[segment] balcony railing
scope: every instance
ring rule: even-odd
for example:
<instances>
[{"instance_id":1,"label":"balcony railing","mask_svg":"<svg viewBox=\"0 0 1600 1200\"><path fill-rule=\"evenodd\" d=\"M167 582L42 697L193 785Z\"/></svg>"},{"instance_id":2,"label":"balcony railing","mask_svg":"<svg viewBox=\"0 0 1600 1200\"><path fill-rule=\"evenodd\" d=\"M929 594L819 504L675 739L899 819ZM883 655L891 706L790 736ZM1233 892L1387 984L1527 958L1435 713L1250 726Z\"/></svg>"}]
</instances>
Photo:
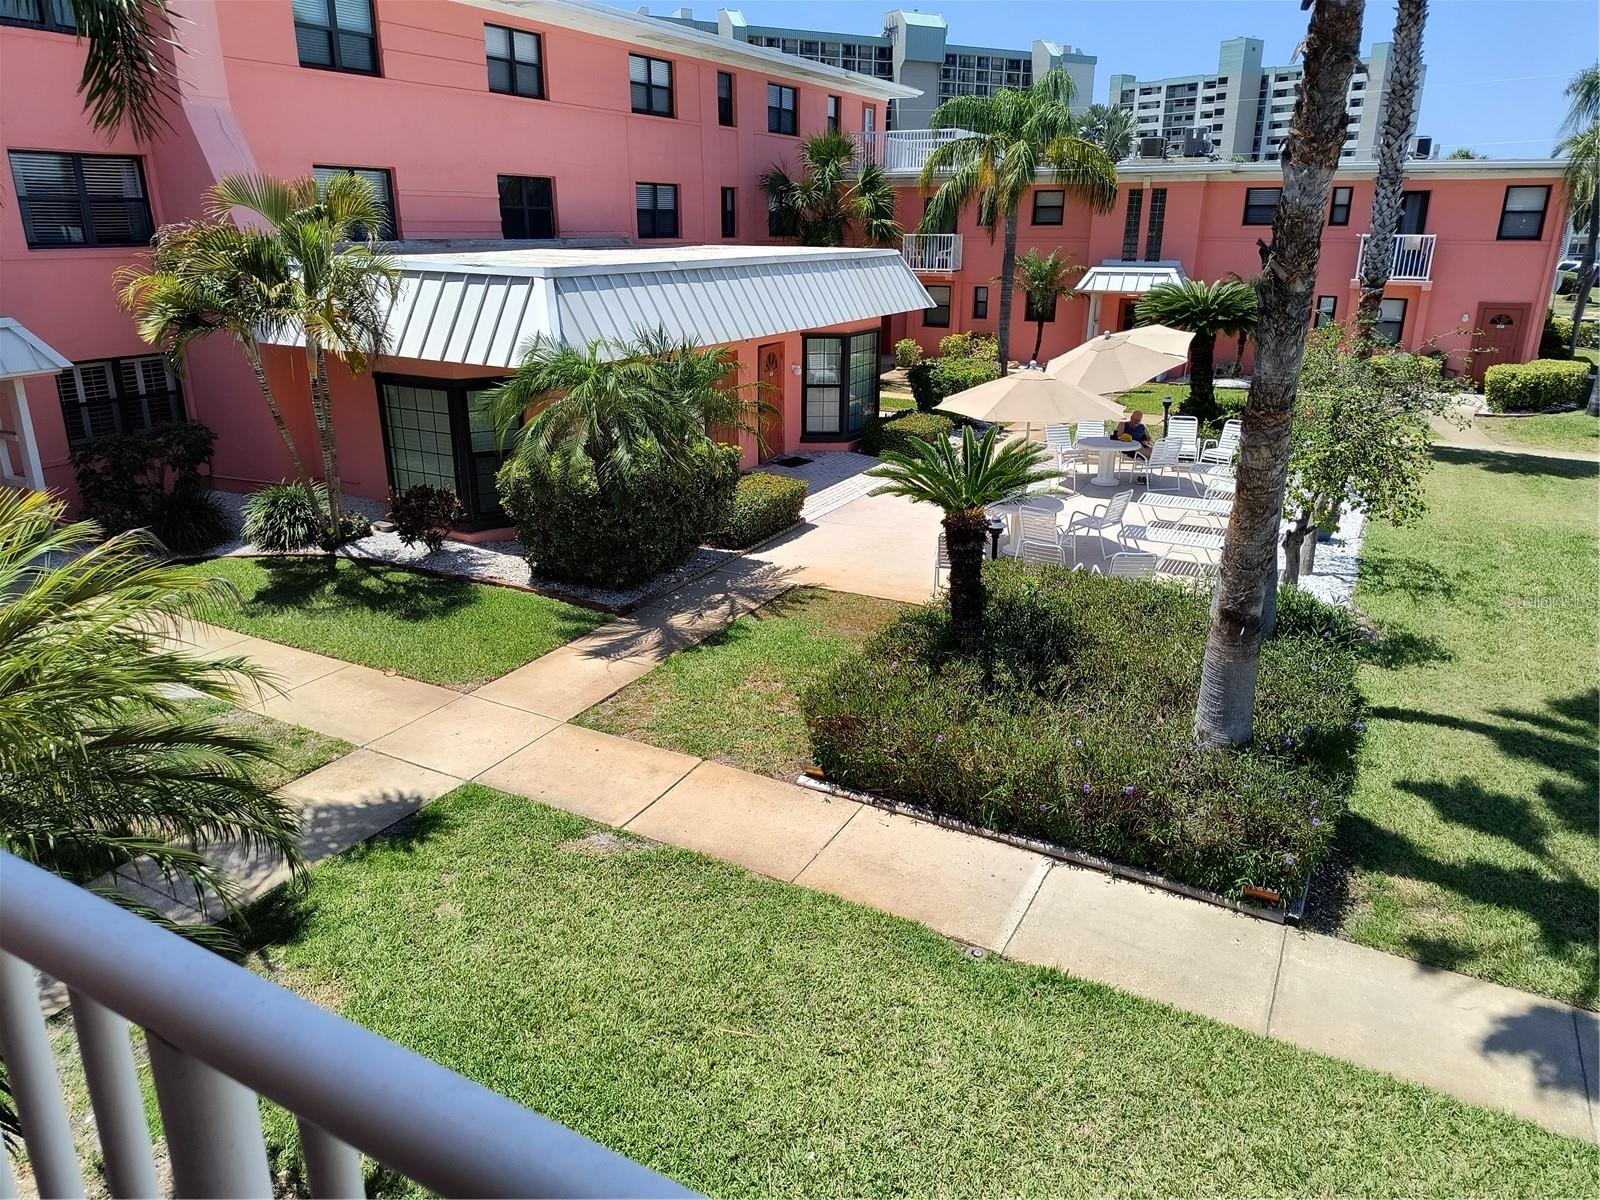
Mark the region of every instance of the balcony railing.
<instances>
[{"instance_id":1,"label":"balcony railing","mask_svg":"<svg viewBox=\"0 0 1600 1200\"><path fill-rule=\"evenodd\" d=\"M0 1046L39 1195L82 1196L84 1187L32 967L66 985L109 1189L115 1197L159 1195L156 1169L127 1023L143 1028L168 1151L173 1193L179 1196L272 1196L257 1096L263 1096L291 1111L297 1120L311 1195L363 1196L362 1153L441 1195L651 1196L688 1194L678 1185L523 1107L45 871L0 852L5 901L0 907ZM8 1162L0 1162L0 1195L15 1195Z\"/></svg>"},{"instance_id":2,"label":"balcony railing","mask_svg":"<svg viewBox=\"0 0 1600 1200\"><path fill-rule=\"evenodd\" d=\"M1393 238L1393 253L1391 277L1395 281L1426 282L1431 280L1431 264L1434 253L1436 234L1396 234ZM1361 234L1357 263L1364 257L1370 234Z\"/></svg>"},{"instance_id":3,"label":"balcony railing","mask_svg":"<svg viewBox=\"0 0 1600 1200\"><path fill-rule=\"evenodd\" d=\"M918 173L935 148L944 143L966 135L968 131L957 129L935 130L905 130L852 132L851 137L856 142L862 161L877 163L890 173Z\"/></svg>"},{"instance_id":4,"label":"balcony railing","mask_svg":"<svg viewBox=\"0 0 1600 1200\"><path fill-rule=\"evenodd\" d=\"M902 241L902 255L914 271L926 273L953 274L961 269L963 234L904 234Z\"/></svg>"}]
</instances>

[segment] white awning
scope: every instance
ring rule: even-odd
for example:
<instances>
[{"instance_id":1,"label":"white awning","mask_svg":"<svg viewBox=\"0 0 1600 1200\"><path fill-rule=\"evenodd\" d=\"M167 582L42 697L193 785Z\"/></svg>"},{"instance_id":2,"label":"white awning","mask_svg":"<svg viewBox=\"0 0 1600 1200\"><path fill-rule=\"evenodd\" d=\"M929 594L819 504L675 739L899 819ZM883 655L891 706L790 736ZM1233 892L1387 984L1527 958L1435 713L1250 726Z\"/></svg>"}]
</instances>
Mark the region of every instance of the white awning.
<instances>
[{"instance_id":1,"label":"white awning","mask_svg":"<svg viewBox=\"0 0 1600 1200\"><path fill-rule=\"evenodd\" d=\"M516 366L519 348L538 334L580 348L596 340L626 341L656 330L704 346L827 327L927 308L933 302L898 251L738 246L675 246L669 247L496 249L418 253L405 246L394 256L404 279L387 321L391 357L502 368ZM290 332L273 340L295 345L299 335Z\"/></svg>"},{"instance_id":2,"label":"white awning","mask_svg":"<svg viewBox=\"0 0 1600 1200\"><path fill-rule=\"evenodd\" d=\"M1144 263L1131 263L1108 260L1085 272L1076 285L1076 291L1084 293L1144 294L1160 283L1182 283L1186 278L1181 264L1175 261L1163 261Z\"/></svg>"},{"instance_id":3,"label":"white awning","mask_svg":"<svg viewBox=\"0 0 1600 1200\"><path fill-rule=\"evenodd\" d=\"M13 318L0 316L0 380L57 373L71 368L71 362Z\"/></svg>"}]
</instances>

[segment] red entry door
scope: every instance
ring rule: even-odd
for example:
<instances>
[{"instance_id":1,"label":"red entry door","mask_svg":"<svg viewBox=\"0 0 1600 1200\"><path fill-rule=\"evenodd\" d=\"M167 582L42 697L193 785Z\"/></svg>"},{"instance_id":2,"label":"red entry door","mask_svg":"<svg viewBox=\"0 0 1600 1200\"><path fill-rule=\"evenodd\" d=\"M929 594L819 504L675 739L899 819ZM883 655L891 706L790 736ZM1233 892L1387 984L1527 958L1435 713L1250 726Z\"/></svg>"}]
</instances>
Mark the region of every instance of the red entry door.
<instances>
[{"instance_id":1,"label":"red entry door","mask_svg":"<svg viewBox=\"0 0 1600 1200\"><path fill-rule=\"evenodd\" d=\"M1518 349L1526 333L1529 309L1527 304L1500 304L1484 303L1479 306L1475 333L1472 342L1475 352L1471 357L1470 376L1480 384L1488 367L1500 363L1514 363L1519 361Z\"/></svg>"},{"instance_id":2,"label":"red entry door","mask_svg":"<svg viewBox=\"0 0 1600 1200\"><path fill-rule=\"evenodd\" d=\"M764 461L771 457L785 452L784 433L784 347L781 341L760 345L757 354L758 359L759 399L764 406L759 423L761 439L760 458Z\"/></svg>"}]
</instances>

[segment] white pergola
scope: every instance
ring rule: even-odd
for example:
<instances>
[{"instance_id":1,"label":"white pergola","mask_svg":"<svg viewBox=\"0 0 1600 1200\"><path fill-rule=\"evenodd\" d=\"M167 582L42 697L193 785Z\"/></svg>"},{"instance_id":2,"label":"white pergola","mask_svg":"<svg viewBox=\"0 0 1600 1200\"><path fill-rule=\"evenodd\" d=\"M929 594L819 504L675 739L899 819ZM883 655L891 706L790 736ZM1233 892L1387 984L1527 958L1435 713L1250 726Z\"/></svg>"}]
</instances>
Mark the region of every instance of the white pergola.
<instances>
[{"instance_id":1,"label":"white pergola","mask_svg":"<svg viewBox=\"0 0 1600 1200\"><path fill-rule=\"evenodd\" d=\"M0 316L0 485L44 490L45 482L36 439L30 415L28 385L31 381L36 391L45 385L54 393L54 376L72 366L70 361L13 318Z\"/></svg>"}]
</instances>

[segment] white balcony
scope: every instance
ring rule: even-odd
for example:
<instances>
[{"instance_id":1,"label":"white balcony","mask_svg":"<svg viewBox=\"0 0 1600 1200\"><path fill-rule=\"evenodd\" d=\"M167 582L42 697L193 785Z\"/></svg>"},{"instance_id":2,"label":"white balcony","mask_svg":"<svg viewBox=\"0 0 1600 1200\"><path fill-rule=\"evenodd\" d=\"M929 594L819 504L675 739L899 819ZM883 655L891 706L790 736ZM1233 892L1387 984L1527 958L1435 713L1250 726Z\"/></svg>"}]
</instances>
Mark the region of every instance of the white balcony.
<instances>
[{"instance_id":1,"label":"white balcony","mask_svg":"<svg viewBox=\"0 0 1600 1200\"><path fill-rule=\"evenodd\" d=\"M902 255L913 270L920 273L953 274L961 269L963 234L904 234L902 241Z\"/></svg>"},{"instance_id":2,"label":"white balcony","mask_svg":"<svg viewBox=\"0 0 1600 1200\"><path fill-rule=\"evenodd\" d=\"M175 1196L272 1196L272 1182L261 1128L258 1095L295 1114L312 1196L363 1196L362 1153L441 1195L687 1196L677 1185L476 1083L317 1006L197 945L8 854L0 853L6 900L0 908L0 1044L38 1195L83 1196L85 1191L33 969L66 985L108 1189L116 1197L159 1196L157 1173L128 1023L143 1030L162 1121ZM0 1150L0 1196L17 1196L5 1150Z\"/></svg>"},{"instance_id":3,"label":"white balcony","mask_svg":"<svg viewBox=\"0 0 1600 1200\"><path fill-rule=\"evenodd\" d=\"M1398 282L1431 282L1431 265L1434 252L1436 234L1395 234L1393 240L1393 253L1391 279ZM1370 234L1361 234L1357 260L1359 277L1359 263L1364 256Z\"/></svg>"},{"instance_id":4,"label":"white balcony","mask_svg":"<svg viewBox=\"0 0 1600 1200\"><path fill-rule=\"evenodd\" d=\"M957 129L905 130L852 132L851 137L856 143L863 161L877 163L890 173L919 173L927 159L937 146L966 135L968 131Z\"/></svg>"}]
</instances>

